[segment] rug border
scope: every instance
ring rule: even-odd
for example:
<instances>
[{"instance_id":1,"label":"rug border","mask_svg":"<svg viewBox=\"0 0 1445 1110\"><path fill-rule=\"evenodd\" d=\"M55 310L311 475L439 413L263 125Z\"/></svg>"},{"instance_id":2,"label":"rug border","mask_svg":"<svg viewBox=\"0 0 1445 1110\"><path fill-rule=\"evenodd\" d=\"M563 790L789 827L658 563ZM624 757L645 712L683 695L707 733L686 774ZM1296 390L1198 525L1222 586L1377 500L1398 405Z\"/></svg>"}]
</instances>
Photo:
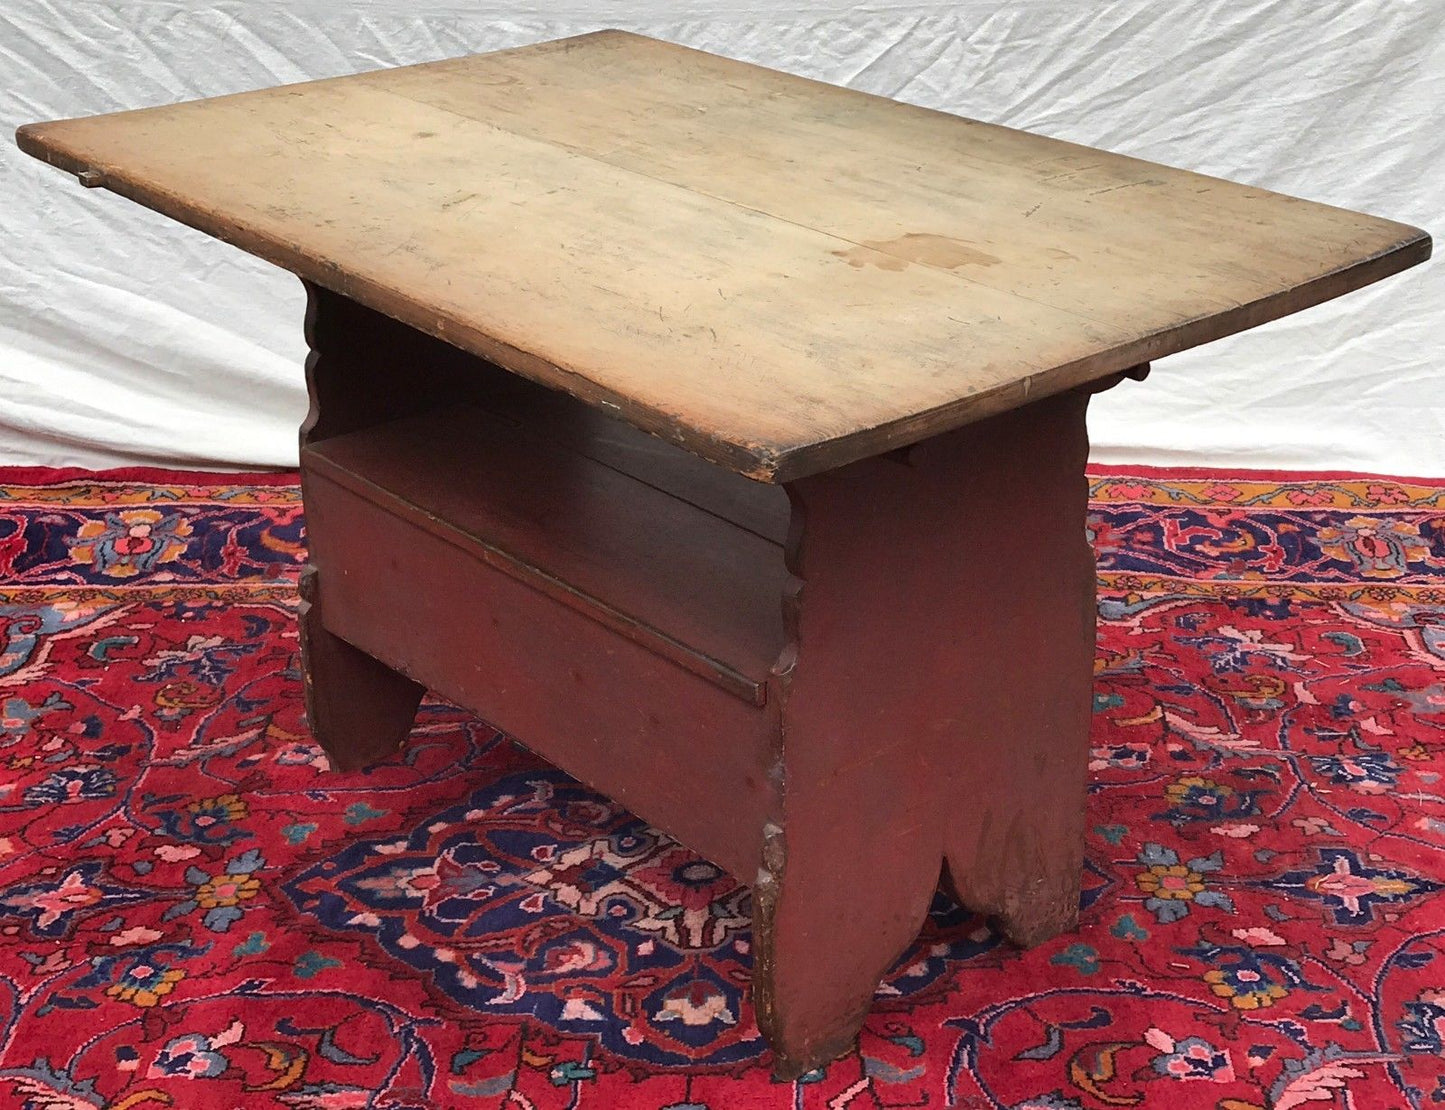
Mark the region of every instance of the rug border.
<instances>
[{"instance_id":1,"label":"rug border","mask_svg":"<svg viewBox=\"0 0 1445 1110\"><path fill-rule=\"evenodd\" d=\"M114 482L140 482L191 485L237 484L279 486L299 484L297 469L215 470L131 466L97 469L78 467L14 466L0 464L0 484L11 486L45 486L87 481ZM1445 487L1445 476L1429 477L1346 470L1296 470L1237 467L1162 466L1142 464L1088 464L1085 475L1102 478L1135 476L1154 481L1188 481L1233 480L1285 483L1378 480L1417 485Z\"/></svg>"}]
</instances>

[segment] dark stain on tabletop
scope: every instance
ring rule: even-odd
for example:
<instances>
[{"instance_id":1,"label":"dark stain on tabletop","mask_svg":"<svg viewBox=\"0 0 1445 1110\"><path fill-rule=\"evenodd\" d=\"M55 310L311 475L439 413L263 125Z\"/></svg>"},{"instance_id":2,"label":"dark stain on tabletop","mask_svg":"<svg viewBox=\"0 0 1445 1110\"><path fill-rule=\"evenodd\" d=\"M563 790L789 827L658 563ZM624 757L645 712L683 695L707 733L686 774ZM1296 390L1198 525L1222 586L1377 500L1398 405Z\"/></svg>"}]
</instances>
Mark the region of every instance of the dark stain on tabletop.
<instances>
[{"instance_id":1,"label":"dark stain on tabletop","mask_svg":"<svg viewBox=\"0 0 1445 1110\"><path fill-rule=\"evenodd\" d=\"M898 271L913 263L948 269L969 265L990 266L1000 263L1000 259L960 240L934 233L907 233L888 240L865 240L850 249L831 252L856 268L871 265L887 270Z\"/></svg>"}]
</instances>

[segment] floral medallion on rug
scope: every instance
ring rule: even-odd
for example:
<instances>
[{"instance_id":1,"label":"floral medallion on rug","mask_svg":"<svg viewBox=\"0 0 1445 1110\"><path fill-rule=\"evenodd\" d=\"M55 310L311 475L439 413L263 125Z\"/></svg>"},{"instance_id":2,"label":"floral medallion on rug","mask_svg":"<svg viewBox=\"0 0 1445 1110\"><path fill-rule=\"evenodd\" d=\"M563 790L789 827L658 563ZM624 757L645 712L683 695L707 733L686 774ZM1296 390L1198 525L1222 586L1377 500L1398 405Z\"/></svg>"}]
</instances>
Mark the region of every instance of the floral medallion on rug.
<instances>
[{"instance_id":1,"label":"floral medallion on rug","mask_svg":"<svg viewBox=\"0 0 1445 1110\"><path fill-rule=\"evenodd\" d=\"M790 1084L772 1082L750 1001L750 892L718 869L454 707L426 702L405 752L365 773L331 774L303 724L294 603L306 537L293 476L7 470L0 485L0 1106L22 1108L464 1108L675 1110L905 1108L1256 1110L1423 1110L1445 1100L1445 485L1398 479L1126 472L1093 475L1091 527L1101 569L1093 766L1083 914L1078 931L1022 953L940 896L918 942L881 985L857 1052Z\"/></svg>"}]
</instances>

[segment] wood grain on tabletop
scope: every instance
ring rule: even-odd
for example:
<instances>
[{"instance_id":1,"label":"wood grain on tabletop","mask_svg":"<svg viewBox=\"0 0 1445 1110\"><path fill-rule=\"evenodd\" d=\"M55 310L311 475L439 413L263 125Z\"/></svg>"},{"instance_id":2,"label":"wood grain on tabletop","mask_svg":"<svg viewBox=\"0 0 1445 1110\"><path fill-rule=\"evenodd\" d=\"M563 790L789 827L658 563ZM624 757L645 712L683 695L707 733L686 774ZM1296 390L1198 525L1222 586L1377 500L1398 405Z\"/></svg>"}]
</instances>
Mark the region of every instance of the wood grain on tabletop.
<instances>
[{"instance_id":1,"label":"wood grain on tabletop","mask_svg":"<svg viewBox=\"0 0 1445 1110\"><path fill-rule=\"evenodd\" d=\"M784 481L874 454L1334 297L1426 259L1429 236L1397 223L807 80L627 33L603 32L519 49L127 113L26 126L17 137L27 151L517 372L574 394L724 466L764 481Z\"/></svg>"}]
</instances>

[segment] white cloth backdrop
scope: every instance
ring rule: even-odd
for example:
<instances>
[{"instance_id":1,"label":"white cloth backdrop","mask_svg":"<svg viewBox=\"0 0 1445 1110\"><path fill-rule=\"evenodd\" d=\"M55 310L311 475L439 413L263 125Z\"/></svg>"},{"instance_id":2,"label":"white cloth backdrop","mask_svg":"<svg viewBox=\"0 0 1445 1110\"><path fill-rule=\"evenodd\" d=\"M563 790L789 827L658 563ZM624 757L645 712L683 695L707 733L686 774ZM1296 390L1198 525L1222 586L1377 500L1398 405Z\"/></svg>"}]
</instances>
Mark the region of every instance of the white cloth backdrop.
<instances>
[{"instance_id":1,"label":"white cloth backdrop","mask_svg":"<svg viewBox=\"0 0 1445 1110\"><path fill-rule=\"evenodd\" d=\"M613 25L885 95L1445 230L1445 0L873 0L860 6L822 0L634 0L606 5L518 0L0 0L0 120L4 125L129 108L489 50ZM294 278L101 190L88 191L7 145L0 149L0 463L290 466L303 409L300 285ZM1096 401L1091 420L1096 459L1108 462L1360 470L1445 477L1445 264L1427 265L1341 301L1160 363L1146 384L1127 384Z\"/></svg>"}]
</instances>

